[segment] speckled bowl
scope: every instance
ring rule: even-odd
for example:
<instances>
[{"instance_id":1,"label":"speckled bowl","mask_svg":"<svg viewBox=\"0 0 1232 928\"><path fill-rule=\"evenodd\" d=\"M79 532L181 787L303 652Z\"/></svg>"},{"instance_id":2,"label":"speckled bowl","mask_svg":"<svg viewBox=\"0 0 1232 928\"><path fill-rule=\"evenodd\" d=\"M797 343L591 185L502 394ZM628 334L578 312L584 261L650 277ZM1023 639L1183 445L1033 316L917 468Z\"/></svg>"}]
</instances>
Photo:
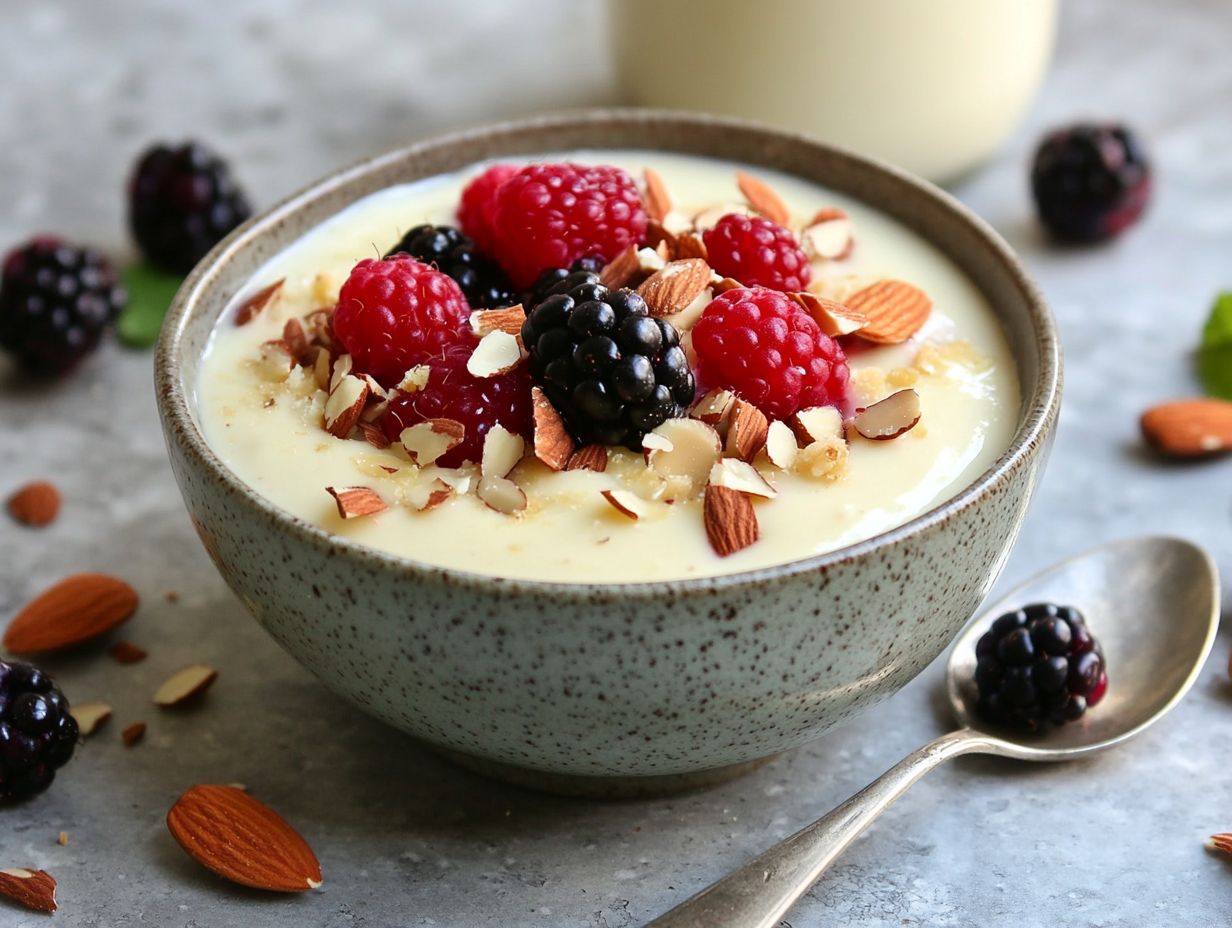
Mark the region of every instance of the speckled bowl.
<instances>
[{"instance_id":1,"label":"speckled bowl","mask_svg":"<svg viewBox=\"0 0 1232 928\"><path fill-rule=\"evenodd\" d=\"M988 591L1016 538L1047 454L1059 406L1060 360L1055 328L1042 299L1003 240L946 194L902 172L802 137L718 118L643 111L596 111L500 125L413 145L338 172L245 224L210 253L181 288L165 324L155 361L158 401L173 468L194 524L221 574L261 624L322 681L366 711L479 769L547 789L595 793L652 791L714 780L809 740L901 687L941 652ZM531 582L428 566L346 541L273 506L229 471L207 445L198 426L194 385L211 328L231 297L270 256L353 201L387 186L457 169L479 159L594 147L653 148L727 158L785 171L847 193L889 214L934 242L961 266L995 306L1019 366L1023 399L1016 436L996 464L952 500L889 532L824 556L720 578L608 585Z\"/></svg>"}]
</instances>

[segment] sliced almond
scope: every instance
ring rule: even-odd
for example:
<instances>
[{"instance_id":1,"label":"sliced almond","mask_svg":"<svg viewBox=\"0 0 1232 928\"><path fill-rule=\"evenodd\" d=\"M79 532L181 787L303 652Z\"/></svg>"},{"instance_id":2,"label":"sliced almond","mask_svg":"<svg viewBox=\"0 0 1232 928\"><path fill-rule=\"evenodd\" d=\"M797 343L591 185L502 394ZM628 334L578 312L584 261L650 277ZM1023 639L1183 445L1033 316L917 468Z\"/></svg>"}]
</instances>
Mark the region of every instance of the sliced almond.
<instances>
[{"instance_id":1,"label":"sliced almond","mask_svg":"<svg viewBox=\"0 0 1232 928\"><path fill-rule=\"evenodd\" d=\"M264 380L270 382L284 382L296 365L295 360L289 347L281 340L265 341L260 347L257 362L257 373Z\"/></svg>"},{"instance_id":2,"label":"sliced almond","mask_svg":"<svg viewBox=\"0 0 1232 928\"><path fill-rule=\"evenodd\" d=\"M644 180L645 194L643 199L647 214L650 218L662 223L672 209L672 198L665 183L660 175L654 169L647 167L644 171Z\"/></svg>"},{"instance_id":3,"label":"sliced almond","mask_svg":"<svg viewBox=\"0 0 1232 928\"><path fill-rule=\"evenodd\" d=\"M350 374L345 374L330 393L325 405L324 414L325 430L336 438L347 439L360 420L370 393L370 387L366 380Z\"/></svg>"},{"instance_id":4,"label":"sliced almond","mask_svg":"<svg viewBox=\"0 0 1232 928\"><path fill-rule=\"evenodd\" d=\"M407 502L415 509L422 512L436 508L454 495L456 489L438 477L428 483L412 487L407 493Z\"/></svg>"},{"instance_id":5,"label":"sliced almond","mask_svg":"<svg viewBox=\"0 0 1232 928\"><path fill-rule=\"evenodd\" d=\"M503 514L513 514L525 510L527 506L527 499L523 490L514 482L504 477L489 476L481 479L476 490L478 497L490 508Z\"/></svg>"},{"instance_id":6,"label":"sliced almond","mask_svg":"<svg viewBox=\"0 0 1232 928\"><path fill-rule=\"evenodd\" d=\"M803 308L818 324L824 334L831 337L838 337L858 332L868 325L869 321L864 314L834 300L807 291L788 293L790 298Z\"/></svg>"},{"instance_id":7,"label":"sliced almond","mask_svg":"<svg viewBox=\"0 0 1232 928\"><path fill-rule=\"evenodd\" d=\"M747 462L751 462L765 445L769 422L764 413L754 405L736 397L732 406L725 444L726 453Z\"/></svg>"},{"instance_id":8,"label":"sliced almond","mask_svg":"<svg viewBox=\"0 0 1232 928\"><path fill-rule=\"evenodd\" d=\"M532 388L532 401L534 422L533 441L533 450L536 457L553 471L559 471L567 465L573 453L575 443L558 412L542 389L536 386Z\"/></svg>"},{"instance_id":9,"label":"sliced almond","mask_svg":"<svg viewBox=\"0 0 1232 928\"><path fill-rule=\"evenodd\" d=\"M109 656L118 663L125 665L129 665L142 662L148 657L147 652L142 648L127 640L122 640L117 642L108 649ZM175 601L173 598L168 601Z\"/></svg>"},{"instance_id":10,"label":"sliced almond","mask_svg":"<svg viewBox=\"0 0 1232 928\"><path fill-rule=\"evenodd\" d=\"M670 262L637 287L637 293L643 297L652 316L663 317L678 313L690 305L709 286L711 271L705 261L697 257Z\"/></svg>"},{"instance_id":11,"label":"sliced almond","mask_svg":"<svg viewBox=\"0 0 1232 928\"><path fill-rule=\"evenodd\" d=\"M742 172L737 172L737 182L740 190L753 210L781 226L787 226L790 221L790 213L785 203L773 188L758 178Z\"/></svg>"},{"instance_id":12,"label":"sliced almond","mask_svg":"<svg viewBox=\"0 0 1232 928\"><path fill-rule=\"evenodd\" d=\"M481 476L505 477L519 463L525 452L525 442L522 437L509 431L498 423L492 426L485 436L481 457Z\"/></svg>"},{"instance_id":13,"label":"sliced almond","mask_svg":"<svg viewBox=\"0 0 1232 928\"><path fill-rule=\"evenodd\" d=\"M699 399L690 410L690 416L706 423L716 429L721 436L725 436L733 407L736 399L735 394L722 388L710 391Z\"/></svg>"},{"instance_id":14,"label":"sliced almond","mask_svg":"<svg viewBox=\"0 0 1232 928\"><path fill-rule=\"evenodd\" d=\"M11 621L4 633L3 644L8 651L16 655L55 651L78 645L111 631L129 618L138 606L138 595L130 585L121 580L104 574L84 573L65 578L28 603Z\"/></svg>"},{"instance_id":15,"label":"sliced almond","mask_svg":"<svg viewBox=\"0 0 1232 928\"><path fill-rule=\"evenodd\" d=\"M0 896L29 910L47 913L55 912L58 906L56 899L56 880L46 871L21 868L0 869Z\"/></svg>"},{"instance_id":16,"label":"sliced almond","mask_svg":"<svg viewBox=\"0 0 1232 928\"><path fill-rule=\"evenodd\" d=\"M89 702L71 705L69 712L78 725L79 734L83 737L89 737L111 718L113 709L110 705L100 702Z\"/></svg>"},{"instance_id":17,"label":"sliced almond","mask_svg":"<svg viewBox=\"0 0 1232 928\"><path fill-rule=\"evenodd\" d=\"M267 891L300 892L321 886L322 876L317 858L303 838L281 816L240 789L218 785L199 785L191 788L179 798L168 813L167 826L173 837L194 860L220 876L239 884Z\"/></svg>"},{"instance_id":18,"label":"sliced almond","mask_svg":"<svg viewBox=\"0 0 1232 928\"><path fill-rule=\"evenodd\" d=\"M375 515L387 510L388 506L376 491L371 488L360 486L350 487L326 487L326 492L334 498L339 516L345 520Z\"/></svg>"},{"instance_id":19,"label":"sliced almond","mask_svg":"<svg viewBox=\"0 0 1232 928\"><path fill-rule=\"evenodd\" d=\"M643 238L645 246L660 254L666 261L675 258L676 246L676 235L669 231L659 222L649 218Z\"/></svg>"},{"instance_id":20,"label":"sliced almond","mask_svg":"<svg viewBox=\"0 0 1232 928\"><path fill-rule=\"evenodd\" d=\"M648 464L652 453L659 452L669 452L673 450L674 446L671 440L664 435L653 432L644 434L642 441L643 455Z\"/></svg>"},{"instance_id":21,"label":"sliced almond","mask_svg":"<svg viewBox=\"0 0 1232 928\"><path fill-rule=\"evenodd\" d=\"M40 527L48 525L56 519L61 505L61 496L57 488L49 481L34 481L21 487L12 494L7 501L7 507L10 514L17 522L27 526Z\"/></svg>"},{"instance_id":22,"label":"sliced almond","mask_svg":"<svg viewBox=\"0 0 1232 928\"><path fill-rule=\"evenodd\" d=\"M313 366L313 376L318 388L322 390L328 391L331 379L332 360L329 350L323 347L315 347L316 354Z\"/></svg>"},{"instance_id":23,"label":"sliced almond","mask_svg":"<svg viewBox=\"0 0 1232 928\"><path fill-rule=\"evenodd\" d=\"M494 331L501 331L520 339L521 330L527 316L521 303L513 306L482 310L472 312L469 319L472 331L480 339Z\"/></svg>"},{"instance_id":24,"label":"sliced almond","mask_svg":"<svg viewBox=\"0 0 1232 928\"><path fill-rule=\"evenodd\" d=\"M568 471L579 470L588 470L601 473L605 471L608 463L608 449L602 445L587 445L576 450L570 457L564 469Z\"/></svg>"},{"instance_id":25,"label":"sliced almond","mask_svg":"<svg viewBox=\"0 0 1232 928\"><path fill-rule=\"evenodd\" d=\"M703 507L703 520L707 537L714 551L721 557L727 557L755 543L761 535L753 505L745 494L727 487L710 484L706 486Z\"/></svg>"},{"instance_id":26,"label":"sliced almond","mask_svg":"<svg viewBox=\"0 0 1232 928\"><path fill-rule=\"evenodd\" d=\"M461 443L465 436L465 425L455 420L439 418L423 421L403 430L400 435L399 441L413 462L423 466L431 465L443 455Z\"/></svg>"},{"instance_id":27,"label":"sliced almond","mask_svg":"<svg viewBox=\"0 0 1232 928\"><path fill-rule=\"evenodd\" d=\"M369 444L378 449L387 449L392 443L382 428L371 422L361 421L358 426L365 441Z\"/></svg>"},{"instance_id":28,"label":"sliced almond","mask_svg":"<svg viewBox=\"0 0 1232 928\"><path fill-rule=\"evenodd\" d=\"M633 492L619 489L601 491L602 497L618 512L631 520L636 521L646 514L648 507L647 501Z\"/></svg>"},{"instance_id":29,"label":"sliced almond","mask_svg":"<svg viewBox=\"0 0 1232 928\"><path fill-rule=\"evenodd\" d=\"M708 250L701 236L692 232L686 232L677 236L676 258L681 259L687 259L696 258L704 260L708 259Z\"/></svg>"},{"instance_id":30,"label":"sliced almond","mask_svg":"<svg viewBox=\"0 0 1232 928\"><path fill-rule=\"evenodd\" d=\"M732 214L747 216L751 215L755 212L746 204L728 203L722 203L702 210L693 217L693 225L696 232L700 234L714 227L724 216Z\"/></svg>"},{"instance_id":31,"label":"sliced almond","mask_svg":"<svg viewBox=\"0 0 1232 928\"><path fill-rule=\"evenodd\" d=\"M396 389L406 393L413 393L424 389L429 381L431 369L428 365L416 365L406 371Z\"/></svg>"},{"instance_id":32,"label":"sliced almond","mask_svg":"<svg viewBox=\"0 0 1232 928\"><path fill-rule=\"evenodd\" d=\"M711 287L715 295L736 289L745 289L744 284L734 278L728 277L723 277L716 280L712 278Z\"/></svg>"},{"instance_id":33,"label":"sliced almond","mask_svg":"<svg viewBox=\"0 0 1232 928\"><path fill-rule=\"evenodd\" d=\"M788 425L780 420L769 423L765 447L767 457L773 465L783 470L791 470L795 462L798 451L798 445L796 436Z\"/></svg>"},{"instance_id":34,"label":"sliced almond","mask_svg":"<svg viewBox=\"0 0 1232 928\"><path fill-rule=\"evenodd\" d=\"M638 249L636 245L630 245L621 252L604 267L600 273L600 282L610 289L618 289L629 285L635 280L640 278L640 262L638 256Z\"/></svg>"},{"instance_id":35,"label":"sliced almond","mask_svg":"<svg viewBox=\"0 0 1232 928\"><path fill-rule=\"evenodd\" d=\"M301 320L297 318L289 318L284 325L282 340L288 347L297 364L304 366L311 366L315 360L315 347L311 345Z\"/></svg>"},{"instance_id":36,"label":"sliced almond","mask_svg":"<svg viewBox=\"0 0 1232 928\"><path fill-rule=\"evenodd\" d=\"M838 409L832 406L822 406L801 410L793 415L786 421L801 446L806 446L814 442L843 437L843 418Z\"/></svg>"},{"instance_id":37,"label":"sliced almond","mask_svg":"<svg viewBox=\"0 0 1232 928\"><path fill-rule=\"evenodd\" d=\"M1145 440L1162 453L1178 457L1200 457L1232 450L1232 402L1219 399L1203 398L1169 402L1150 409L1141 416L1140 427Z\"/></svg>"},{"instance_id":38,"label":"sliced almond","mask_svg":"<svg viewBox=\"0 0 1232 928\"><path fill-rule=\"evenodd\" d=\"M845 301L846 307L863 315L868 320L858 333L860 338L879 344L896 344L906 341L922 327L931 313L932 302L924 292L910 284L895 280L882 280L855 293Z\"/></svg>"},{"instance_id":39,"label":"sliced almond","mask_svg":"<svg viewBox=\"0 0 1232 928\"><path fill-rule=\"evenodd\" d=\"M674 418L666 421L650 433L666 440L672 447L668 450L653 450L647 456L647 464L652 471L662 477L684 477L694 486L700 488L706 480L712 467L721 455L721 442L714 428L699 420L688 418Z\"/></svg>"},{"instance_id":40,"label":"sliced almond","mask_svg":"<svg viewBox=\"0 0 1232 928\"><path fill-rule=\"evenodd\" d=\"M121 740L126 747L133 747L143 739L148 727L145 722L135 722L125 727L121 732Z\"/></svg>"},{"instance_id":41,"label":"sliced almond","mask_svg":"<svg viewBox=\"0 0 1232 928\"><path fill-rule=\"evenodd\" d=\"M832 208L823 210L817 213L801 233L801 244L806 255L812 259L833 260L842 260L850 256L854 246L854 225L845 212L839 209Z\"/></svg>"},{"instance_id":42,"label":"sliced almond","mask_svg":"<svg viewBox=\"0 0 1232 928\"><path fill-rule=\"evenodd\" d=\"M304 318L304 324L307 335L313 344L333 350L334 344L332 324L333 309L317 309Z\"/></svg>"},{"instance_id":43,"label":"sliced almond","mask_svg":"<svg viewBox=\"0 0 1232 928\"><path fill-rule=\"evenodd\" d=\"M154 703L163 708L177 708L188 704L198 699L211 687L217 678L218 672L212 667L202 664L195 664L184 668L174 674L162 683L154 694Z\"/></svg>"},{"instance_id":44,"label":"sliced almond","mask_svg":"<svg viewBox=\"0 0 1232 928\"><path fill-rule=\"evenodd\" d=\"M768 499L777 497L777 491L752 464L733 458L723 458L712 467L709 477L709 484L724 487L750 495Z\"/></svg>"},{"instance_id":45,"label":"sliced almond","mask_svg":"<svg viewBox=\"0 0 1232 928\"><path fill-rule=\"evenodd\" d=\"M342 354L333 361L331 369L330 381L328 387L329 392L334 392L347 376L350 375L353 369L353 357L349 354Z\"/></svg>"},{"instance_id":46,"label":"sliced almond","mask_svg":"<svg viewBox=\"0 0 1232 928\"><path fill-rule=\"evenodd\" d=\"M467 370L473 377L486 378L498 376L512 370L522 359L522 350L519 344L519 338L505 331L495 329L481 338L467 361Z\"/></svg>"},{"instance_id":47,"label":"sliced almond","mask_svg":"<svg viewBox=\"0 0 1232 928\"><path fill-rule=\"evenodd\" d=\"M865 409L857 411L852 421L853 428L862 436L868 439L879 441L894 439L913 428L919 421L921 414L920 397L914 389L905 389L896 392Z\"/></svg>"},{"instance_id":48,"label":"sliced almond","mask_svg":"<svg viewBox=\"0 0 1232 928\"><path fill-rule=\"evenodd\" d=\"M259 290L243 302L236 311L235 317L235 325L240 326L248 324L272 304L280 294L286 278L277 281Z\"/></svg>"}]
</instances>

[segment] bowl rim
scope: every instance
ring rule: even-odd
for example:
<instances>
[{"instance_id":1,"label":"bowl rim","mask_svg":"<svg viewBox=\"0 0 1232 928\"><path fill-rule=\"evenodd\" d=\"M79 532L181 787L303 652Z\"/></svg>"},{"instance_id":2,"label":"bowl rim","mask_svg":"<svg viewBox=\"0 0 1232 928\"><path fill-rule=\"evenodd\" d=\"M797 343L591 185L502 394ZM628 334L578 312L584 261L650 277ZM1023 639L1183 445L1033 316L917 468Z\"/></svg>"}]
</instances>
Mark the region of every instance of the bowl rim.
<instances>
[{"instance_id":1,"label":"bowl rim","mask_svg":"<svg viewBox=\"0 0 1232 928\"><path fill-rule=\"evenodd\" d=\"M824 572L928 531L980 502L1044 444L1059 412L1062 377L1061 350L1056 325L1042 294L1010 247L993 228L950 194L902 169L807 136L736 118L671 110L617 107L589 109L503 121L441 134L366 158L319 178L246 221L215 246L184 280L168 311L157 344L154 362L157 406L164 432L226 488L309 544L340 550L371 565L454 586L585 599L675 596L712 593L773 582L812 572ZM181 342L187 325L213 281L217 268L303 207L371 174L426 155L435 149L469 144L482 145L529 133L639 123L666 123L681 127L723 128L760 135L792 146L805 145L864 171L883 175L966 224L1025 299L1034 344L1039 356L1038 382L1032 395L1021 397L1026 411L1008 447L986 470L951 497L894 528L834 550L788 562L722 575L659 580L592 583L505 577L437 565L393 554L333 533L279 507L242 480L214 453L194 419L181 380Z\"/></svg>"}]
</instances>

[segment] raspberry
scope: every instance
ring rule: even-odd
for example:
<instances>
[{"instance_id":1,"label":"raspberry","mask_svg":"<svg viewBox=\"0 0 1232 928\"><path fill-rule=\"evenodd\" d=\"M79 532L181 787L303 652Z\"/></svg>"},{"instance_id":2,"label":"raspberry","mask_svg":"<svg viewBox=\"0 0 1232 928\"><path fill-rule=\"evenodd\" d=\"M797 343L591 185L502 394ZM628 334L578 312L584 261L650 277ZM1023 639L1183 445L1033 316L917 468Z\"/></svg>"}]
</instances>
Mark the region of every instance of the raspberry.
<instances>
[{"instance_id":1,"label":"raspberry","mask_svg":"<svg viewBox=\"0 0 1232 928\"><path fill-rule=\"evenodd\" d=\"M847 406L849 374L845 353L838 343L821 332L816 322L784 294L763 287L727 290L709 304L692 330L693 345L698 361L698 376L706 388L720 387L732 390L773 419L783 419L800 410L824 405Z\"/></svg>"},{"instance_id":2,"label":"raspberry","mask_svg":"<svg viewBox=\"0 0 1232 928\"><path fill-rule=\"evenodd\" d=\"M45 790L54 778L56 769L63 766L72 756L78 737L78 725L69 713L69 703L47 675L33 665L0 661L0 803L27 798Z\"/></svg>"},{"instance_id":3,"label":"raspberry","mask_svg":"<svg viewBox=\"0 0 1232 928\"><path fill-rule=\"evenodd\" d=\"M471 238L480 251L491 256L496 250L496 234L494 228L494 217L496 194L500 186L517 172L518 168L512 165L498 164L488 168L470 182L464 189L461 195L457 216L461 231Z\"/></svg>"},{"instance_id":4,"label":"raspberry","mask_svg":"<svg viewBox=\"0 0 1232 928\"><path fill-rule=\"evenodd\" d=\"M703 234L710 264L715 271L724 276L731 277L750 287L757 286L783 291L803 291L811 279L811 266L793 234L788 230L763 217L732 213L721 217L717 223Z\"/></svg>"},{"instance_id":5,"label":"raspberry","mask_svg":"<svg viewBox=\"0 0 1232 928\"><path fill-rule=\"evenodd\" d=\"M139 160L129 185L129 221L134 238L147 259L171 273L187 274L212 247L251 215L251 208L244 194L233 181L229 168L224 161L200 143L190 142L176 148L159 145L147 150Z\"/></svg>"},{"instance_id":6,"label":"raspberry","mask_svg":"<svg viewBox=\"0 0 1232 928\"><path fill-rule=\"evenodd\" d=\"M1103 651L1090 633L1081 612L1072 607L1040 602L998 617L976 644L976 681L979 694L978 710L985 718L1033 733L1080 718L1106 695L1108 679Z\"/></svg>"},{"instance_id":7,"label":"raspberry","mask_svg":"<svg viewBox=\"0 0 1232 928\"><path fill-rule=\"evenodd\" d=\"M414 393L396 393L380 424L392 442L397 440L403 429L430 418L449 418L461 422L466 429L463 441L436 462L445 467L456 467L467 461L479 463L486 434L497 423L529 440L533 429L532 383L527 364L521 364L505 374L489 378L475 378L465 368L474 345L473 339L470 344L452 345L431 362L431 370L426 387Z\"/></svg>"},{"instance_id":8,"label":"raspberry","mask_svg":"<svg viewBox=\"0 0 1232 928\"><path fill-rule=\"evenodd\" d=\"M474 343L468 328L469 308L457 283L445 274L432 269L401 253L382 260L366 259L359 261L342 287L333 319L333 331L353 358L357 371L370 374L385 387L398 383L409 368L441 357L448 346Z\"/></svg>"},{"instance_id":9,"label":"raspberry","mask_svg":"<svg viewBox=\"0 0 1232 928\"><path fill-rule=\"evenodd\" d=\"M501 185L497 193L494 228L497 234L494 255L518 287L529 288L543 270L567 266L580 257L595 255L607 261L643 238L648 218L635 183L625 171L614 167L555 163L524 166Z\"/></svg>"},{"instance_id":10,"label":"raspberry","mask_svg":"<svg viewBox=\"0 0 1232 928\"><path fill-rule=\"evenodd\" d=\"M1031 172L1031 185L1040 219L1053 237L1062 242L1096 242L1114 237L1136 221L1146 208L1151 188L1150 166L1135 135L1124 126L1079 124L1049 134L1036 151Z\"/></svg>"},{"instance_id":11,"label":"raspberry","mask_svg":"<svg viewBox=\"0 0 1232 928\"><path fill-rule=\"evenodd\" d=\"M457 282L472 309L509 306L518 302L506 277L496 265L479 255L472 239L452 227L425 224L413 227L385 257L390 257L399 253L407 254L424 264L434 266Z\"/></svg>"},{"instance_id":12,"label":"raspberry","mask_svg":"<svg viewBox=\"0 0 1232 928\"><path fill-rule=\"evenodd\" d=\"M0 279L0 346L12 353L23 366L36 373L64 373L98 347L103 336L127 303L127 292L118 285L115 271L106 258L93 250L73 247L52 236L37 237L4 257Z\"/></svg>"}]
</instances>

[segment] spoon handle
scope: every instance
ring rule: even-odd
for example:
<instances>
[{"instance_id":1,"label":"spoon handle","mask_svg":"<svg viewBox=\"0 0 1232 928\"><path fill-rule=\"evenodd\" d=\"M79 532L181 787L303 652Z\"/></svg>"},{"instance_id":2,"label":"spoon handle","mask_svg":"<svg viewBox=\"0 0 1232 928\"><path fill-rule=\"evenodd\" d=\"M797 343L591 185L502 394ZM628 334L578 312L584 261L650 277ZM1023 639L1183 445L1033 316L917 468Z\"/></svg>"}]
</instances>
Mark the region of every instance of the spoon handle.
<instances>
[{"instance_id":1,"label":"spoon handle","mask_svg":"<svg viewBox=\"0 0 1232 928\"><path fill-rule=\"evenodd\" d=\"M920 777L949 758L967 753L995 750L989 739L965 728L940 737L911 754L858 793L814 822L649 924L645 928L773 928L849 844Z\"/></svg>"}]
</instances>

